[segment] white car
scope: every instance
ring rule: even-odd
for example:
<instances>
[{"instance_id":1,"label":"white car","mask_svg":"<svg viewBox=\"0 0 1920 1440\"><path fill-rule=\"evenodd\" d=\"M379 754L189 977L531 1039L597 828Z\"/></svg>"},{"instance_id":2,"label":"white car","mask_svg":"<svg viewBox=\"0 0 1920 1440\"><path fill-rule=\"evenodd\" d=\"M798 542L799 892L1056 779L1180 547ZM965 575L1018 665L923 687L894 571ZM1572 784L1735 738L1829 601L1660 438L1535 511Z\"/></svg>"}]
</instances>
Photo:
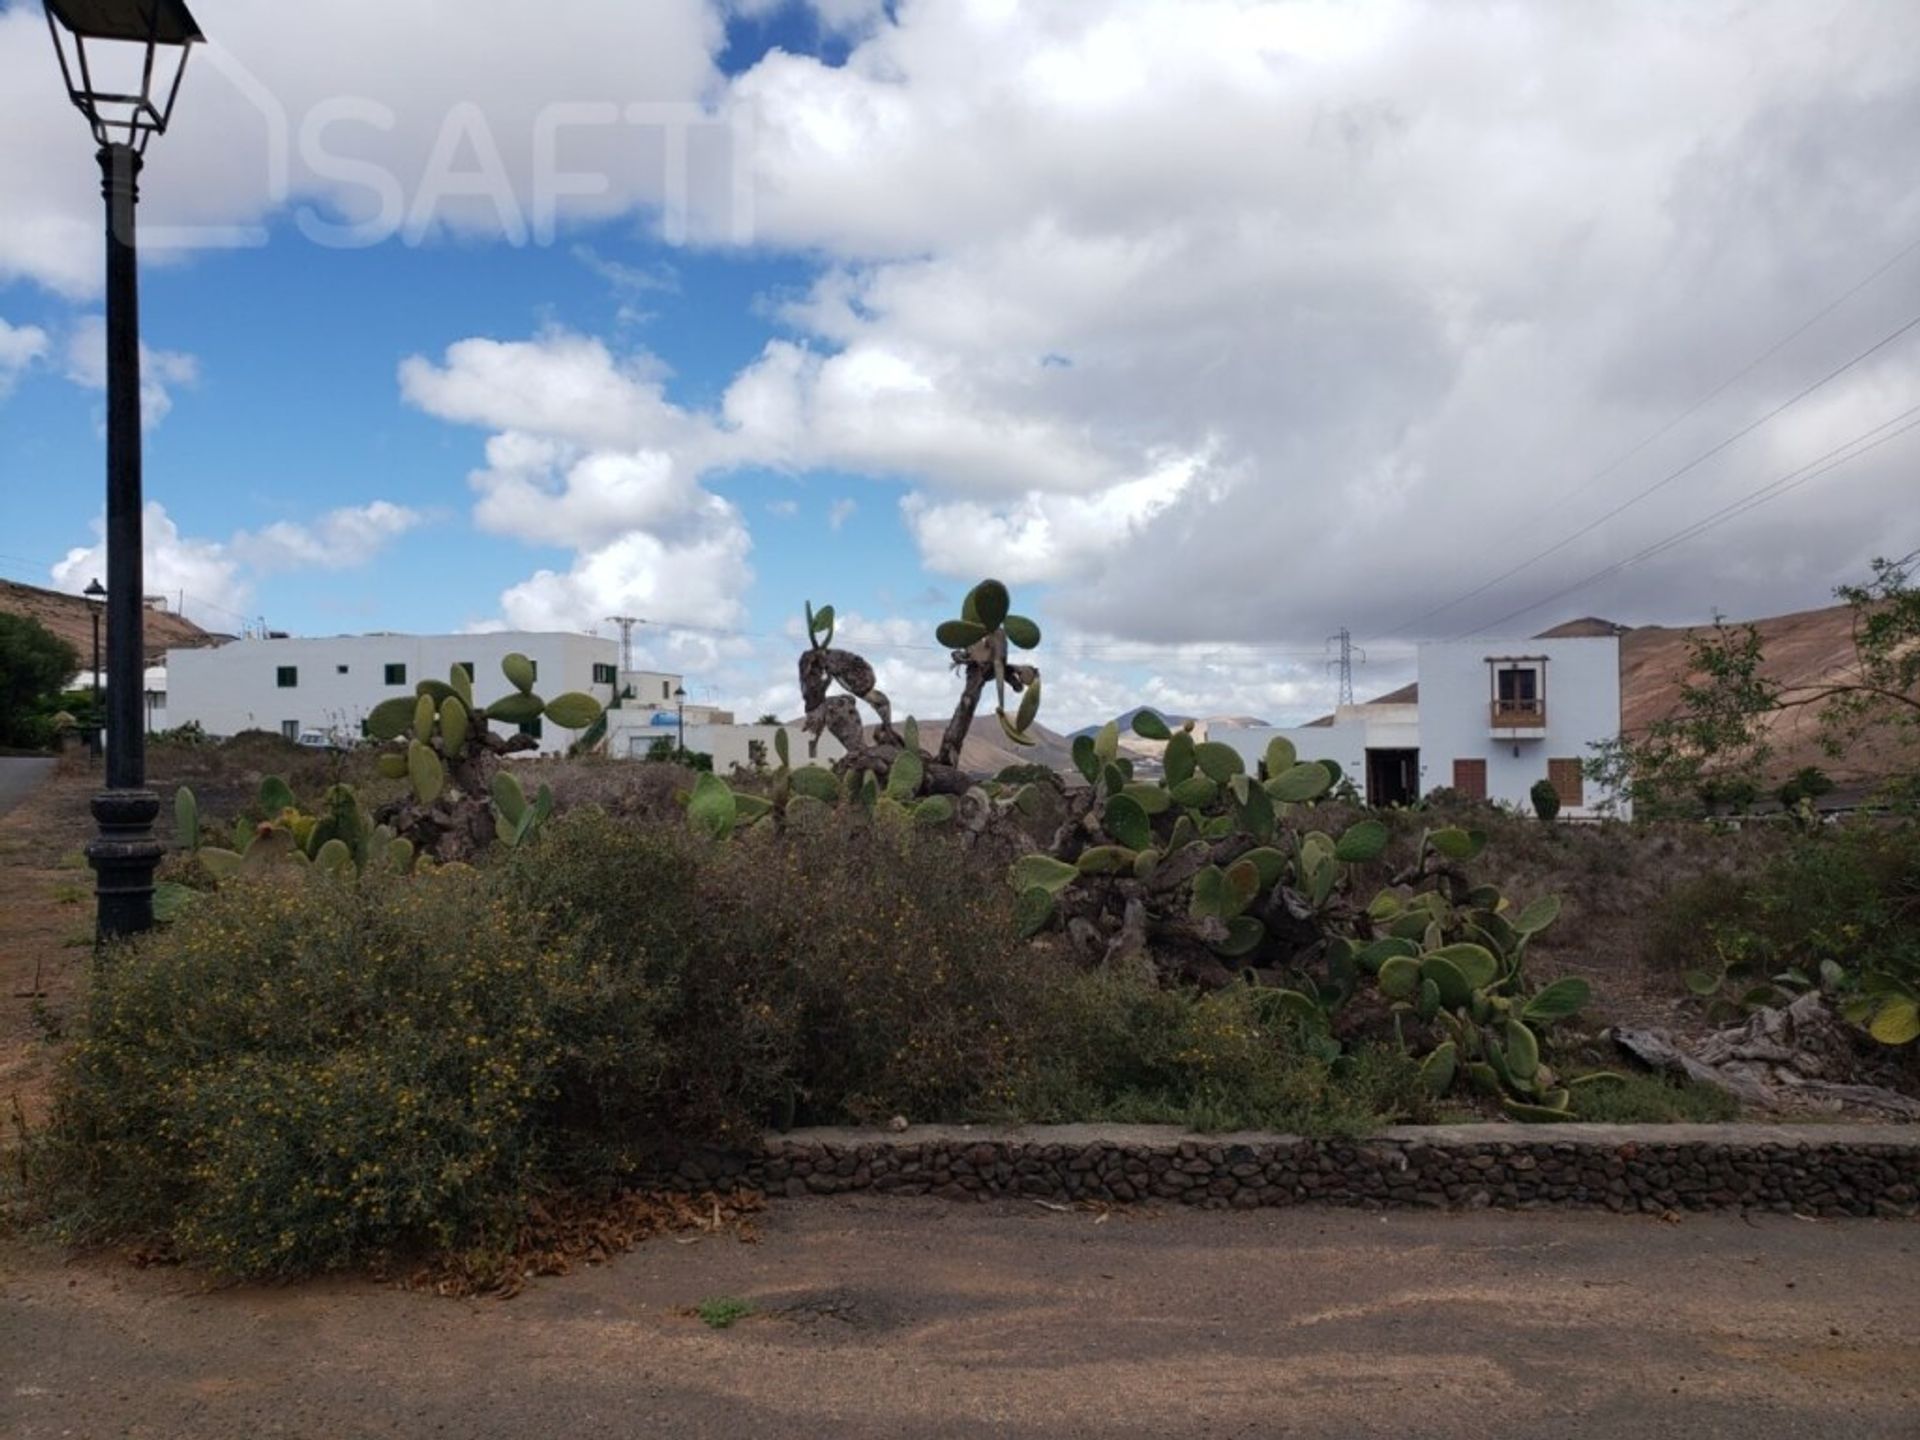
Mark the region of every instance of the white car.
<instances>
[{"instance_id":1,"label":"white car","mask_svg":"<svg viewBox=\"0 0 1920 1440\"><path fill-rule=\"evenodd\" d=\"M296 739L296 744L308 748L339 750L345 748L331 732L316 730L306 730L299 733Z\"/></svg>"}]
</instances>

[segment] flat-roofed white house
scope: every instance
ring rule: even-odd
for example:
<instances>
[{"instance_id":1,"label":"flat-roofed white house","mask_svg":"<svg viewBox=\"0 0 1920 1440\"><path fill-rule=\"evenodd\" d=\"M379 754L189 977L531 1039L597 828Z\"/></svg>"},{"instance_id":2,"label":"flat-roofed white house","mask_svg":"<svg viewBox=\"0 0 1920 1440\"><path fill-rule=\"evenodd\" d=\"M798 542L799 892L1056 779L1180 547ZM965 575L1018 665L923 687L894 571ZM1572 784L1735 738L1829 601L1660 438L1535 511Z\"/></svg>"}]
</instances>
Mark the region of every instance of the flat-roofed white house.
<instances>
[{"instance_id":1,"label":"flat-roofed white house","mask_svg":"<svg viewBox=\"0 0 1920 1440\"><path fill-rule=\"evenodd\" d=\"M1340 706L1331 717L1302 727L1223 729L1213 737L1237 748L1251 767L1277 734L1291 740L1301 758L1336 760L1370 805L1404 804L1440 788L1523 808L1531 805L1530 788L1542 778L1552 783L1568 816L1630 815L1627 797L1600 793L1583 772L1594 745L1617 738L1622 730L1619 639L1610 635L1545 636L1526 640L1429 643L1417 647L1417 683L1370 703Z\"/></svg>"},{"instance_id":2,"label":"flat-roofed white house","mask_svg":"<svg viewBox=\"0 0 1920 1440\"><path fill-rule=\"evenodd\" d=\"M575 690L607 704L615 697L619 645L614 640L567 632L501 632L442 635L383 633L321 637L244 638L215 648L170 650L167 664L166 721L173 727L196 720L209 735L227 736L252 728L278 732L292 739L317 730L350 742L361 735L364 719L384 700L411 695L421 679L446 680L456 662L470 668L477 700L488 704L512 691L499 666L507 654L522 653L535 664L535 691L548 698ZM523 730L538 741L540 753L563 753L579 734L536 720L523 727L496 722L492 728L505 736Z\"/></svg>"},{"instance_id":3,"label":"flat-roofed white house","mask_svg":"<svg viewBox=\"0 0 1920 1440\"><path fill-rule=\"evenodd\" d=\"M684 725L684 746L690 753L711 755L715 773L725 776L735 768L754 769L757 762L770 767L777 763L774 734L783 729L788 732L791 762L797 767L812 760L825 764L844 755L844 749L830 734L822 736L816 753L809 757L809 739L800 725L738 724L729 710L684 699L682 676L661 672L635 671L621 673L621 705L607 714L606 753L617 758L645 759L658 741L677 742Z\"/></svg>"}]
</instances>

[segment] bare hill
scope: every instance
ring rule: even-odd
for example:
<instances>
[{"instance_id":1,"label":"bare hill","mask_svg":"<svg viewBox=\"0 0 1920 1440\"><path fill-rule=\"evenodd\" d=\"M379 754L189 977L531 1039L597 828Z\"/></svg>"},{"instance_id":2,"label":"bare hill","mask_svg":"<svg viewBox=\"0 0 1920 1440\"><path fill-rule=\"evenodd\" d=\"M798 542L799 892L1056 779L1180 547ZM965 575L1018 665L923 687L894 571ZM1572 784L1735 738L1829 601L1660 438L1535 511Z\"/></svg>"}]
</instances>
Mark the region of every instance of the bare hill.
<instances>
[{"instance_id":1,"label":"bare hill","mask_svg":"<svg viewBox=\"0 0 1920 1440\"><path fill-rule=\"evenodd\" d=\"M0 579L0 611L34 619L75 648L83 667L91 663L92 646L91 607L84 597ZM200 648L221 643L226 637L207 632L181 615L150 608L144 612L145 657L149 664L158 663L169 648ZM107 644L108 628L103 615L101 629L103 665Z\"/></svg>"},{"instance_id":2,"label":"bare hill","mask_svg":"<svg viewBox=\"0 0 1920 1440\"><path fill-rule=\"evenodd\" d=\"M960 768L975 776L991 776L1012 765L1039 764L1057 770L1070 769L1072 764L1070 739L1037 724L1032 726L1029 733L1035 744L1027 747L1017 746L1007 740L990 708L983 706L976 716L963 745L959 759ZM944 722L920 719L921 745L929 754L938 748ZM874 730L868 726L867 732L870 737Z\"/></svg>"},{"instance_id":3,"label":"bare hill","mask_svg":"<svg viewBox=\"0 0 1920 1440\"><path fill-rule=\"evenodd\" d=\"M1788 687L1814 687L1848 678L1854 659L1851 608L1839 605L1755 620L1765 655L1764 677ZM1673 628L1647 625L1622 631L1621 642L1623 728L1630 736L1676 711L1682 686L1688 681L1687 650L1689 638L1711 633L1711 625ZM1782 779L1803 766L1817 765L1842 783L1879 780L1901 762L1899 740L1869 735L1842 757L1829 757L1821 747L1815 707L1778 712L1765 721L1774 752L1769 764L1770 779Z\"/></svg>"}]
</instances>

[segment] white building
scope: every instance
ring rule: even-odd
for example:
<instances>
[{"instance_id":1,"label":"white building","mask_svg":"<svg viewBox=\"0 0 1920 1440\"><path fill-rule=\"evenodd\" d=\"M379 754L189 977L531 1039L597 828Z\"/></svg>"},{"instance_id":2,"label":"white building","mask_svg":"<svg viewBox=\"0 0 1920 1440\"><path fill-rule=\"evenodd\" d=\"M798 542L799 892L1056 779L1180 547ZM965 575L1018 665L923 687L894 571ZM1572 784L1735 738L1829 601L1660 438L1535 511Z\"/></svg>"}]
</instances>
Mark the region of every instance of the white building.
<instances>
[{"instance_id":1,"label":"white building","mask_svg":"<svg viewBox=\"0 0 1920 1440\"><path fill-rule=\"evenodd\" d=\"M143 685L146 722L144 727L150 733L170 728L167 718L167 668L163 663L145 666ZM110 679L104 669L97 675L90 669L84 669L76 673L69 681L66 688L72 690L90 690L97 684L104 694Z\"/></svg>"},{"instance_id":2,"label":"white building","mask_svg":"<svg viewBox=\"0 0 1920 1440\"><path fill-rule=\"evenodd\" d=\"M1543 778L1555 785L1565 815L1630 814L1626 797L1599 794L1582 770L1595 744L1619 737L1621 726L1619 643L1614 636L1577 636L1494 642L1425 643L1418 648L1416 684L1372 703L1340 707L1330 719L1302 727L1223 729L1214 737L1237 748L1251 765L1263 756L1269 739L1285 735L1302 759L1335 759L1370 804L1405 803L1443 787L1504 804L1529 807L1531 787Z\"/></svg>"},{"instance_id":3,"label":"white building","mask_svg":"<svg viewBox=\"0 0 1920 1440\"><path fill-rule=\"evenodd\" d=\"M499 667L504 656L518 651L535 664L535 691L548 698L576 690L607 704L614 698L619 646L614 640L569 633L495 632L449 635L376 634L307 638L249 638L208 649L175 649L168 653L165 718L170 727L196 721L212 736L228 736L250 728L277 731L292 739L307 731L323 731L349 741L360 736L365 718L381 701L412 694L421 679L446 681L455 662L470 668L477 702L489 703L513 692ZM579 735L537 720L524 729L539 741L540 753L562 753ZM508 736L523 727L494 723L495 731Z\"/></svg>"},{"instance_id":4,"label":"white building","mask_svg":"<svg viewBox=\"0 0 1920 1440\"><path fill-rule=\"evenodd\" d=\"M808 737L799 725L737 724L731 711L684 699L683 677L662 672L632 671L621 674L621 702L608 716L605 752L617 758L645 759L657 742L677 743L684 725L684 746L690 753L711 755L715 773L724 776L736 768L754 769L756 760L769 767L777 763L774 734L784 728L788 733L790 761L797 767L813 760L825 765L845 753L833 736L823 735L816 753L809 758Z\"/></svg>"}]
</instances>

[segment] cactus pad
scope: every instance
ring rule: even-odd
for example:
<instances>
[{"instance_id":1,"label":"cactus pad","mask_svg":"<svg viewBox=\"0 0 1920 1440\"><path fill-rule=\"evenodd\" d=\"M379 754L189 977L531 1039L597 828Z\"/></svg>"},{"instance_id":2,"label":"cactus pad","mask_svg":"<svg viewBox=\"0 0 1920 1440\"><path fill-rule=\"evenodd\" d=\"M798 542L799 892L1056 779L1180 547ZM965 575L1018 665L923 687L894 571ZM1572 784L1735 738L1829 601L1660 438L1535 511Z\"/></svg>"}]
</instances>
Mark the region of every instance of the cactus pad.
<instances>
[{"instance_id":1,"label":"cactus pad","mask_svg":"<svg viewBox=\"0 0 1920 1440\"><path fill-rule=\"evenodd\" d=\"M530 694L536 678L535 664L524 654L513 652L502 658L501 667L505 678L523 695Z\"/></svg>"},{"instance_id":2,"label":"cactus pad","mask_svg":"<svg viewBox=\"0 0 1920 1440\"><path fill-rule=\"evenodd\" d=\"M601 704L591 696L581 692L565 692L545 702L544 716L556 725L569 730L582 730L594 724L603 713Z\"/></svg>"}]
</instances>

